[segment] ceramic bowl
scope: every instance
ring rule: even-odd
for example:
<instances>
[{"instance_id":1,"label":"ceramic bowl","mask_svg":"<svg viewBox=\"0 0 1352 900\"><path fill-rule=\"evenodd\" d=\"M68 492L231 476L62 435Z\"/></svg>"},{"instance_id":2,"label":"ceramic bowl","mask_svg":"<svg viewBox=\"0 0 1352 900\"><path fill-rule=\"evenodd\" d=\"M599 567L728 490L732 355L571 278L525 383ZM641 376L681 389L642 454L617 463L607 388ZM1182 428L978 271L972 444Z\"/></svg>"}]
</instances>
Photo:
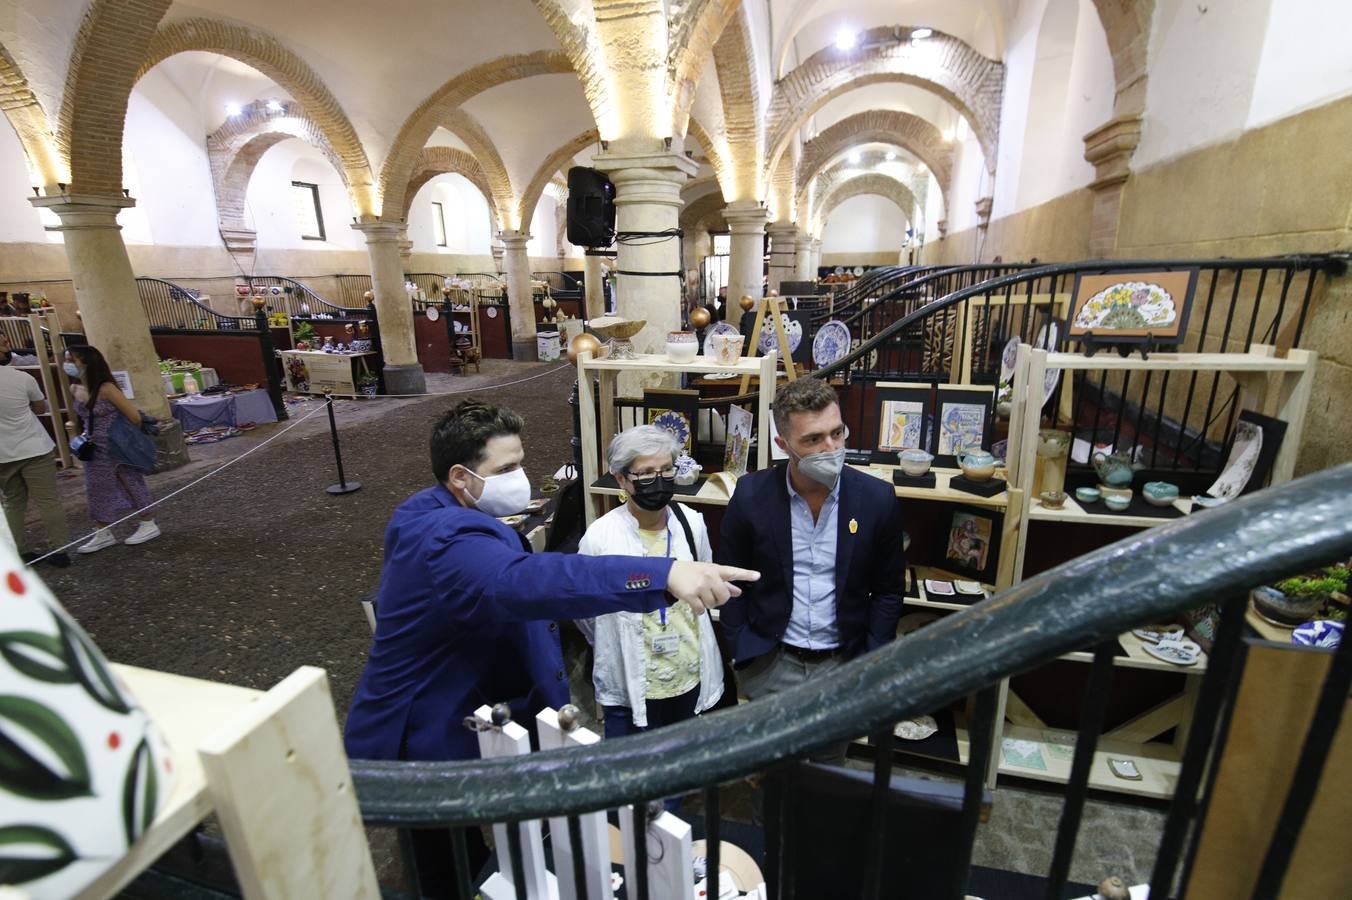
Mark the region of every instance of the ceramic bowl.
<instances>
[{"instance_id":1,"label":"ceramic bowl","mask_svg":"<svg viewBox=\"0 0 1352 900\"><path fill-rule=\"evenodd\" d=\"M1063 491L1042 491L1039 496L1042 507L1049 509L1059 509L1063 507L1067 496Z\"/></svg>"},{"instance_id":2,"label":"ceramic bowl","mask_svg":"<svg viewBox=\"0 0 1352 900\"><path fill-rule=\"evenodd\" d=\"M1171 505L1179 496L1179 490L1177 486L1171 483L1159 481L1146 483L1142 488L1142 494L1146 501L1153 505L1162 507Z\"/></svg>"},{"instance_id":3,"label":"ceramic bowl","mask_svg":"<svg viewBox=\"0 0 1352 900\"><path fill-rule=\"evenodd\" d=\"M735 365L742 352L742 347L745 339L743 335L737 334L712 334L707 339L707 355L711 356L719 365Z\"/></svg>"},{"instance_id":4,"label":"ceramic bowl","mask_svg":"<svg viewBox=\"0 0 1352 900\"><path fill-rule=\"evenodd\" d=\"M899 466L906 475L914 477L922 476L928 472L934 457L928 452L917 449L907 449L899 453Z\"/></svg>"},{"instance_id":5,"label":"ceramic bowl","mask_svg":"<svg viewBox=\"0 0 1352 900\"><path fill-rule=\"evenodd\" d=\"M1130 507L1131 499L1130 495L1124 496L1115 493L1111 495L1107 495L1103 498L1105 505L1109 509L1113 511L1122 511Z\"/></svg>"},{"instance_id":6,"label":"ceramic bowl","mask_svg":"<svg viewBox=\"0 0 1352 900\"><path fill-rule=\"evenodd\" d=\"M694 360L698 353L699 347L696 337L692 332L678 332L668 332L666 343L666 353L668 360L674 363L688 363Z\"/></svg>"},{"instance_id":7,"label":"ceramic bowl","mask_svg":"<svg viewBox=\"0 0 1352 900\"><path fill-rule=\"evenodd\" d=\"M1091 487L1080 487L1075 490L1075 498L1081 503L1092 503L1096 502L1100 499L1101 493L1097 488Z\"/></svg>"}]
</instances>

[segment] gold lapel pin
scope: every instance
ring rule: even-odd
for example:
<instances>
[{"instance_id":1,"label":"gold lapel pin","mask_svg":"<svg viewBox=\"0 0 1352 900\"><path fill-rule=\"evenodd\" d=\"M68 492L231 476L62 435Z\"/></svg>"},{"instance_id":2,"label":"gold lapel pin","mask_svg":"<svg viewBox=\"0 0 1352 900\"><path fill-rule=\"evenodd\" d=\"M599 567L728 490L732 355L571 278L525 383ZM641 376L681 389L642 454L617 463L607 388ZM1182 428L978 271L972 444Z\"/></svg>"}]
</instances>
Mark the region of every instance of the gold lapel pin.
<instances>
[{"instance_id":1,"label":"gold lapel pin","mask_svg":"<svg viewBox=\"0 0 1352 900\"><path fill-rule=\"evenodd\" d=\"M858 529L858 525L857 520L852 518L849 522L848 525L849 530L852 535L857 533Z\"/></svg>"}]
</instances>

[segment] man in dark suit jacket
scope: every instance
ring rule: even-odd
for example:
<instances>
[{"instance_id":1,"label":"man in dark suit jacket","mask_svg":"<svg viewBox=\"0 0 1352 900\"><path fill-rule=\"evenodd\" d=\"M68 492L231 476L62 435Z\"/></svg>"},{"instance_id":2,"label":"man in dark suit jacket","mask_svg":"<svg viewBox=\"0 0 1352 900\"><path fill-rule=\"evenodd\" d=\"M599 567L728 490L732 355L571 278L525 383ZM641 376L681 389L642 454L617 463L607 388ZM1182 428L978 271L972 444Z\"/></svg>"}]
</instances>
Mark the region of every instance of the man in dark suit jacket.
<instances>
[{"instance_id":1,"label":"man in dark suit jacket","mask_svg":"<svg viewBox=\"0 0 1352 900\"><path fill-rule=\"evenodd\" d=\"M843 466L848 429L842 422L835 391L821 379L805 377L789 383L777 393L773 408L778 444L790 457L788 462L740 478L722 523L718 562L747 567L754 561L762 577L722 609L720 623L734 662L740 690L751 699L793 686L892 640L901 611L905 573L901 513L891 484ZM843 758L843 749L830 757Z\"/></svg>"}]
</instances>

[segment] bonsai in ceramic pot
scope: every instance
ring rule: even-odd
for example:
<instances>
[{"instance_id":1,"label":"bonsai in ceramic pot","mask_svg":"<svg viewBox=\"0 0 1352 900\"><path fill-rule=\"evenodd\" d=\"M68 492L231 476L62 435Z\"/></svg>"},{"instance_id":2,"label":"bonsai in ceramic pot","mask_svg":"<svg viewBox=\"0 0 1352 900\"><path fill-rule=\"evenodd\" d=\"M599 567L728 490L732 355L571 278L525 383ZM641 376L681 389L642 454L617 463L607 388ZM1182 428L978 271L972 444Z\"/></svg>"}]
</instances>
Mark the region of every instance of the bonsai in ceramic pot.
<instances>
[{"instance_id":1,"label":"bonsai in ceramic pot","mask_svg":"<svg viewBox=\"0 0 1352 900\"><path fill-rule=\"evenodd\" d=\"M1349 567L1345 564L1326 567L1320 571L1287 578L1273 585L1256 588L1250 594L1255 610L1261 617L1279 625L1294 626L1324 615L1334 619L1345 615L1345 611L1338 609L1339 604L1345 607L1349 578Z\"/></svg>"}]
</instances>

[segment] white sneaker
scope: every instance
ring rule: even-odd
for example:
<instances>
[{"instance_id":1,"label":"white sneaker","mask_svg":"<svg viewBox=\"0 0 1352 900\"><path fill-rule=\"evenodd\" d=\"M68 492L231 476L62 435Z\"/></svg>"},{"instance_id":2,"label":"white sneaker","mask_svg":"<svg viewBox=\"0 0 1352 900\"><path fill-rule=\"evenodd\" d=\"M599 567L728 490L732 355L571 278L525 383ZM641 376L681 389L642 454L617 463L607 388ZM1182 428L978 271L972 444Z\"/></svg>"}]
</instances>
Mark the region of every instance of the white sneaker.
<instances>
[{"instance_id":1,"label":"white sneaker","mask_svg":"<svg viewBox=\"0 0 1352 900\"><path fill-rule=\"evenodd\" d=\"M102 530L90 540L77 548L76 553L85 554L93 553L118 543L111 530Z\"/></svg>"},{"instance_id":2,"label":"white sneaker","mask_svg":"<svg viewBox=\"0 0 1352 900\"><path fill-rule=\"evenodd\" d=\"M154 521L142 521L134 533L125 539L124 543L128 545L134 545L146 542L160 536L161 532L157 525Z\"/></svg>"}]
</instances>

